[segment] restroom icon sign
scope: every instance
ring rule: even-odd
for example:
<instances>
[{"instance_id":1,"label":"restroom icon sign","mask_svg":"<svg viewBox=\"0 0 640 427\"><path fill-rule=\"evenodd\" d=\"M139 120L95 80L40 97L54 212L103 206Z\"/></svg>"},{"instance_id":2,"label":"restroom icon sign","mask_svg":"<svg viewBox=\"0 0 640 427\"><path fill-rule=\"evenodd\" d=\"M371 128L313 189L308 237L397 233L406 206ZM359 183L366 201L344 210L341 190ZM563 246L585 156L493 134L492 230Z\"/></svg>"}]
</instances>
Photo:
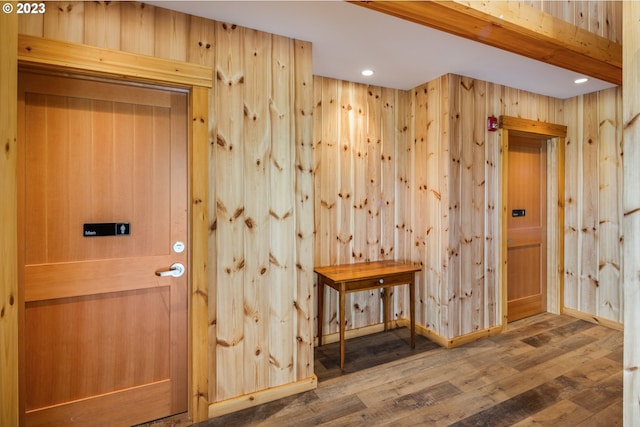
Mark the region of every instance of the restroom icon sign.
<instances>
[{"instance_id":1,"label":"restroom icon sign","mask_svg":"<svg viewBox=\"0 0 640 427\"><path fill-rule=\"evenodd\" d=\"M125 236L130 235L131 228L130 223L126 222L116 222L112 223L85 223L83 226L83 237L93 237L116 236Z\"/></svg>"}]
</instances>

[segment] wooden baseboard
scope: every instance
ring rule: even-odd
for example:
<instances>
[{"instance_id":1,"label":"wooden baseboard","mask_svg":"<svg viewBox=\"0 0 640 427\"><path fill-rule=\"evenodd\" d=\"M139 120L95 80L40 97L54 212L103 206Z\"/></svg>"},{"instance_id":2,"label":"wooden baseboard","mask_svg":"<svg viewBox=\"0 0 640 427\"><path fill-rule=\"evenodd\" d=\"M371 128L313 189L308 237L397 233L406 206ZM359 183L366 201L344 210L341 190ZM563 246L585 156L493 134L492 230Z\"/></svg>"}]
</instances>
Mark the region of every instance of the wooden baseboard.
<instances>
[{"instance_id":1,"label":"wooden baseboard","mask_svg":"<svg viewBox=\"0 0 640 427\"><path fill-rule=\"evenodd\" d=\"M273 401L289 396L307 391L313 390L317 388L317 376L313 375L312 377L296 382L248 394L216 403L210 404L208 410L208 417L213 418Z\"/></svg>"},{"instance_id":2,"label":"wooden baseboard","mask_svg":"<svg viewBox=\"0 0 640 427\"><path fill-rule=\"evenodd\" d=\"M485 329L476 331L471 333L449 339L448 342L447 348L453 348L485 338L487 338L502 333L504 329L502 325L499 325L491 327Z\"/></svg>"},{"instance_id":3,"label":"wooden baseboard","mask_svg":"<svg viewBox=\"0 0 640 427\"><path fill-rule=\"evenodd\" d=\"M350 329L345 331L345 340L358 337L380 332L384 331L384 327L383 323L376 324L355 329ZM323 345L324 345L339 341L339 332L323 335ZM400 320L390 322L390 329L394 329L401 326L405 326L403 322L404 318ZM318 341L316 336L315 341L315 345L318 346ZM409 325L409 321L407 319L406 323L407 327Z\"/></svg>"},{"instance_id":4,"label":"wooden baseboard","mask_svg":"<svg viewBox=\"0 0 640 427\"><path fill-rule=\"evenodd\" d=\"M453 338L447 338L421 325L416 324L416 334L423 336L444 348L453 348L485 338L499 334L503 331L503 327L500 325L477 331ZM404 326L409 327L410 323L408 319L401 319L397 321L399 326Z\"/></svg>"},{"instance_id":5,"label":"wooden baseboard","mask_svg":"<svg viewBox=\"0 0 640 427\"><path fill-rule=\"evenodd\" d=\"M501 333L504 329L501 325L492 327L457 337L451 338L446 338L431 330L421 325L416 324L416 333L445 348L454 348L474 341ZM384 324L381 323L373 325L345 331L345 339L353 338L384 331ZM410 320L404 318L394 320L390 322L390 329L402 327L410 328ZM323 345L339 341L339 333L325 334L323 340ZM317 337L315 343L317 346Z\"/></svg>"},{"instance_id":6,"label":"wooden baseboard","mask_svg":"<svg viewBox=\"0 0 640 427\"><path fill-rule=\"evenodd\" d=\"M586 313L573 309L564 307L562 310L562 313L570 316L606 327L617 330L622 331L624 330L624 324L619 322Z\"/></svg>"}]
</instances>

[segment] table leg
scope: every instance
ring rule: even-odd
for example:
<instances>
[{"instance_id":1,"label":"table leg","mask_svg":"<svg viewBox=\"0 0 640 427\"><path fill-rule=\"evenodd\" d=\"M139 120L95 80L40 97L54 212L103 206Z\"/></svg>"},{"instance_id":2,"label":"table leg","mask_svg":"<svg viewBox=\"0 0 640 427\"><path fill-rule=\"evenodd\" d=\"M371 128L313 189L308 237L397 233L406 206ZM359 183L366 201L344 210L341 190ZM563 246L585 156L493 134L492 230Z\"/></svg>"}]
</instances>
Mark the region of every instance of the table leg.
<instances>
[{"instance_id":1,"label":"table leg","mask_svg":"<svg viewBox=\"0 0 640 427\"><path fill-rule=\"evenodd\" d=\"M415 280L412 280L409 285L410 289L410 318L411 340L411 348L415 348Z\"/></svg>"},{"instance_id":2,"label":"table leg","mask_svg":"<svg viewBox=\"0 0 640 427\"><path fill-rule=\"evenodd\" d=\"M317 285L317 329L318 343L318 347L322 346L323 330L322 332L323 326L324 300L324 282L322 276L318 274Z\"/></svg>"},{"instance_id":3,"label":"table leg","mask_svg":"<svg viewBox=\"0 0 640 427\"><path fill-rule=\"evenodd\" d=\"M339 294L340 326L340 366L341 370L344 369L345 330L345 296L346 292L345 283L341 283L340 288Z\"/></svg>"},{"instance_id":4,"label":"table leg","mask_svg":"<svg viewBox=\"0 0 640 427\"><path fill-rule=\"evenodd\" d=\"M382 289L383 293L383 313L384 331L388 331L389 313L389 294L390 288L388 287Z\"/></svg>"}]
</instances>

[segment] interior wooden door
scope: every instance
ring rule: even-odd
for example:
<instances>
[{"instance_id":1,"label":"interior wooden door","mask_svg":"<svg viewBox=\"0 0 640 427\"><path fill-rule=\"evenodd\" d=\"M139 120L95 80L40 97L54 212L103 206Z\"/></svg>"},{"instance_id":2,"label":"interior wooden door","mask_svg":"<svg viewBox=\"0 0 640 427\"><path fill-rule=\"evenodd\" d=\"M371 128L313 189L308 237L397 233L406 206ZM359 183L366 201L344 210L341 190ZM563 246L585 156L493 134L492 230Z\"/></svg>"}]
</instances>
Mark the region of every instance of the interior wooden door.
<instances>
[{"instance_id":1,"label":"interior wooden door","mask_svg":"<svg viewBox=\"0 0 640 427\"><path fill-rule=\"evenodd\" d=\"M546 220L547 216L546 199L546 140L539 136L510 131L508 145L508 176L507 207L508 211L507 230L507 320L512 321L546 311L546 251Z\"/></svg>"},{"instance_id":2,"label":"interior wooden door","mask_svg":"<svg viewBox=\"0 0 640 427\"><path fill-rule=\"evenodd\" d=\"M187 273L175 278L171 267L175 262L187 267L187 93L171 90L72 77L23 72L19 76L19 197L20 275L24 299L24 359L23 390L27 425L93 425L126 426L187 411ZM170 275L163 277L156 275L168 271Z\"/></svg>"}]
</instances>

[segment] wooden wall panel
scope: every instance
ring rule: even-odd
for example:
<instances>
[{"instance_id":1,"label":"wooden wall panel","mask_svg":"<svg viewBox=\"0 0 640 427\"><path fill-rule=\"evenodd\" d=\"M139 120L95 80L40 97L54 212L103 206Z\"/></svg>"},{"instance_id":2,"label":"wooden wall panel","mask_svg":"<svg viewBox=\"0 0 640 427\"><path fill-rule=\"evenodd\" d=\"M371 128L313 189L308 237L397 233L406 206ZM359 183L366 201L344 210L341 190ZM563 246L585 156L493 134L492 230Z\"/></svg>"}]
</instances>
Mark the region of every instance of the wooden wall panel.
<instances>
[{"instance_id":1,"label":"wooden wall panel","mask_svg":"<svg viewBox=\"0 0 640 427\"><path fill-rule=\"evenodd\" d=\"M579 140L578 125L583 108L583 104L580 98L571 98L565 104L565 117L568 124L572 122L573 126L568 126L567 131L565 153L566 159L572 159L565 162L565 204L564 208L565 222L564 297L566 307L576 307L579 299L579 255L579 240L581 201L579 187L580 145Z\"/></svg>"},{"instance_id":2,"label":"wooden wall panel","mask_svg":"<svg viewBox=\"0 0 640 427\"><path fill-rule=\"evenodd\" d=\"M270 344L269 342L270 376L275 384L285 384L295 380L294 366L295 336L295 308L293 304L296 286L282 286L282 284L295 284L295 242L294 193L295 161L293 157L295 150L292 133L293 107L293 86L291 80L294 71L292 42L282 37L272 36L272 49L271 72L272 84L270 94L270 105L271 151L269 159L270 186L266 205L269 209L271 238L269 251L271 279L269 283L270 294L279 296L270 298L269 326ZM257 197L251 187L247 187L247 197Z\"/></svg>"},{"instance_id":3,"label":"wooden wall panel","mask_svg":"<svg viewBox=\"0 0 640 427\"><path fill-rule=\"evenodd\" d=\"M487 117L485 112L477 108L472 110L474 125L470 132L469 138L464 147L471 146L471 164L473 164L471 180L473 184L472 190L471 211L473 216L471 220L470 235L466 233L463 237L464 244L471 238L470 249L469 253L472 269L470 280L469 295L465 294L466 299L472 301L470 310L472 311L470 322L463 322L464 325L471 325L471 332L483 329L488 325L487 313L485 309L487 305L486 297L487 287L486 277L488 268L487 263L488 259L485 253L485 242L488 231L485 223L488 219L487 214L486 186L490 170L487 166L486 140L489 133L485 131ZM486 105L486 93L489 83L482 81L476 81L474 85L474 93L473 105Z\"/></svg>"},{"instance_id":4,"label":"wooden wall panel","mask_svg":"<svg viewBox=\"0 0 640 427\"><path fill-rule=\"evenodd\" d=\"M406 92L315 76L314 81L314 115L315 201L316 223L314 260L316 265L360 262L394 258L399 230L406 230L396 222L400 211L397 200L399 181L397 175L405 173L403 165L397 165L396 152L401 159L405 158L408 114ZM379 292L362 292L347 295L345 321L349 330L382 323L381 298ZM328 334L336 333L341 320L337 318L337 294L328 288L325 298L324 329ZM404 317L398 298L406 298L400 290L393 300L395 316ZM408 211L402 210L402 215L408 215Z\"/></svg>"},{"instance_id":5,"label":"wooden wall panel","mask_svg":"<svg viewBox=\"0 0 640 427\"><path fill-rule=\"evenodd\" d=\"M476 120L474 106L483 104L485 82L473 80L469 78L461 78L459 83L460 87L458 100L461 105L455 111L459 111L458 119L470 121L474 126L461 126L458 137L459 163L459 191L460 196L459 207L454 205L450 211L458 213L458 218L451 217L459 226L459 248L458 258L460 263L457 294L460 302L460 316L452 321L456 322L452 331L461 330L462 326L476 330L480 329L479 320L484 284L482 282L484 258L483 246L477 246L478 241L482 242L484 231L484 133L476 138ZM482 150L482 155L478 157L479 152L478 145ZM478 275L477 271L478 267L482 270ZM460 185L466 183L472 185ZM453 154L453 143L451 149Z\"/></svg>"},{"instance_id":6,"label":"wooden wall panel","mask_svg":"<svg viewBox=\"0 0 640 427\"><path fill-rule=\"evenodd\" d=\"M176 12L161 8L156 8L155 13L155 24L159 30L155 32L154 37L155 50L154 55L163 58L186 61L188 50L187 48L189 33L188 25L189 21L189 16L182 13Z\"/></svg>"},{"instance_id":7,"label":"wooden wall panel","mask_svg":"<svg viewBox=\"0 0 640 427\"><path fill-rule=\"evenodd\" d=\"M216 352L218 382L209 386L215 388L216 401L223 400L244 394L244 371L240 369L244 358L244 295L245 271L244 238L245 216L244 170L243 130L244 102L243 98L244 82L242 57L244 29L219 22L215 25L216 35L216 97L214 109L217 113L216 160L215 177L217 192L216 206L217 214L217 238L215 243L218 249L217 304L217 331L216 344L211 350ZM236 372L231 378L226 378L225 372Z\"/></svg>"},{"instance_id":8,"label":"wooden wall panel","mask_svg":"<svg viewBox=\"0 0 640 427\"><path fill-rule=\"evenodd\" d=\"M219 22L190 16L137 2L50 2L46 7L53 12L44 19L40 15L20 16L18 32L122 50L127 52L210 65L214 71L215 86L208 91L210 151L209 155L210 219L208 285L208 349L193 348L208 353L208 401L212 403L308 379L313 376L312 328L313 254L313 189L312 101L311 45Z\"/></svg>"},{"instance_id":9,"label":"wooden wall panel","mask_svg":"<svg viewBox=\"0 0 640 427\"><path fill-rule=\"evenodd\" d=\"M640 2L624 2L624 25L623 56L624 61L622 126L624 130L624 180L625 184L623 200L624 222L623 226L625 239L624 246L624 345L624 380L623 389L624 425L640 425L640 373L637 368L640 364L640 336L637 331L640 326L640 259L640 191L640 127L640 100L637 94L640 92L640 20Z\"/></svg>"},{"instance_id":10,"label":"wooden wall panel","mask_svg":"<svg viewBox=\"0 0 640 427\"><path fill-rule=\"evenodd\" d=\"M314 204L315 219L314 260L314 265L334 265L339 263L338 249L340 236L338 227L339 213L338 204L340 200L338 164L340 149L338 133L338 80L314 76L314 126L313 130L314 152L314 189L315 193ZM325 296L324 312L322 316L326 323L322 326L324 331L338 332L337 315L337 297L329 298Z\"/></svg>"},{"instance_id":11,"label":"wooden wall panel","mask_svg":"<svg viewBox=\"0 0 640 427\"><path fill-rule=\"evenodd\" d=\"M338 86L338 109L337 124L339 149L335 172L338 176L339 182L339 187L337 208L338 212L338 263L345 263L363 261L361 254L357 254L355 250L355 233L353 221L356 211L355 179L353 170L355 166L355 155L363 141L353 141L353 135L351 129L357 126L357 116L354 110L361 106L353 105L356 95L356 88L362 90L362 86L349 82L339 81ZM351 316L351 310L347 310L346 315ZM338 321L348 322L347 318ZM348 308L353 306L347 303Z\"/></svg>"},{"instance_id":12,"label":"wooden wall panel","mask_svg":"<svg viewBox=\"0 0 640 427\"><path fill-rule=\"evenodd\" d=\"M136 2L122 2L121 6L120 33L120 50L145 55L153 56L155 51L155 35L156 31L155 12L155 7L147 4Z\"/></svg>"},{"instance_id":13,"label":"wooden wall panel","mask_svg":"<svg viewBox=\"0 0 640 427\"><path fill-rule=\"evenodd\" d=\"M317 323L314 318L316 292L308 285L314 282L314 199L313 195L314 179L313 125L314 95L312 69L312 46L310 42L294 41L295 76L294 81L295 134L296 162L295 192L296 202L295 210L296 220L296 281L297 285L294 306L297 311L296 333L297 349L295 354L297 378L311 378L314 374L314 327Z\"/></svg>"},{"instance_id":14,"label":"wooden wall panel","mask_svg":"<svg viewBox=\"0 0 640 427\"><path fill-rule=\"evenodd\" d=\"M623 189L622 148L621 103L620 89L600 92L598 98L598 160L598 186L599 190L598 199L600 209L598 221L599 231L599 255L598 270L599 274L598 283L602 282L605 286L599 286L599 296L596 309L599 316L622 323L623 281L622 283L623 235L622 195Z\"/></svg>"},{"instance_id":15,"label":"wooden wall panel","mask_svg":"<svg viewBox=\"0 0 640 427\"><path fill-rule=\"evenodd\" d=\"M375 237L379 242L379 252L382 259L393 259L396 253L395 229L396 223L396 173L398 166L396 148L399 143L396 137L397 128L402 125L396 123L396 109L398 108L395 89L382 88L380 98L382 110L381 114L380 144L380 169L378 177L380 187L382 190L379 196L378 204L379 210L376 214L379 216L380 226Z\"/></svg>"},{"instance_id":16,"label":"wooden wall panel","mask_svg":"<svg viewBox=\"0 0 640 427\"><path fill-rule=\"evenodd\" d=\"M411 260L423 262L423 274L416 274L416 323L423 325L428 328L434 329L438 326L429 322L430 319L439 320L440 316L426 316L427 313L433 313L440 310L440 295L429 291L428 286L439 291L441 276L441 265L440 254L438 250L427 252L428 239L435 237L438 233L434 232L438 227L439 214L437 205L429 204L429 188L427 184L429 180L429 173L433 174L433 188L437 184L438 162L438 138L429 138L428 132L433 124L432 135L437 135L440 122L437 118L437 106L428 109L429 99L438 100L440 86L438 80L420 86L413 91L412 127L414 131L411 155L408 159L412 173L408 180L407 190L411 213L410 224ZM436 150L430 153L428 143L430 139ZM441 194L434 189L432 195Z\"/></svg>"},{"instance_id":17,"label":"wooden wall panel","mask_svg":"<svg viewBox=\"0 0 640 427\"><path fill-rule=\"evenodd\" d=\"M459 141L451 136L456 133L451 115L454 110L453 104L452 76L446 75L427 84L428 88L426 102L421 108L426 108L426 158L416 157L416 168L425 167L424 181L419 181L417 191L422 186L421 203L415 207L415 217L425 216L426 224L421 228L419 219L412 228L418 233L424 233L424 247L420 247L421 254L420 259L426 267L423 283L425 308L422 314L427 324L432 324L435 331L447 331L459 324L457 317L459 313L459 302L457 291L459 284L454 278L459 268L459 243L452 239L456 231L450 218L459 216L460 193L452 190L459 181L460 174L459 153L450 154L459 148ZM452 313L457 319L451 320ZM415 234L417 244L419 234ZM447 332L441 334L446 336Z\"/></svg>"},{"instance_id":18,"label":"wooden wall panel","mask_svg":"<svg viewBox=\"0 0 640 427\"><path fill-rule=\"evenodd\" d=\"M385 184L385 191L392 191L387 189L387 185L394 186L394 193L395 209L393 213L395 222L390 230L382 231L393 233L394 248L392 252L397 259L410 260L412 247L411 230L411 221L412 213L409 194L409 177L413 171L412 164L407 160L411 158L413 142L413 128L410 123L410 113L412 109L412 97L409 91L395 91L394 150L389 152L395 153L395 168L394 175L388 179L382 179ZM393 303L392 319L406 318L408 314L409 291L403 288L397 288L393 290L396 297L392 299ZM386 147L389 142L384 142ZM387 227L387 221L383 227ZM390 217L391 212L387 211Z\"/></svg>"},{"instance_id":19,"label":"wooden wall panel","mask_svg":"<svg viewBox=\"0 0 640 427\"><path fill-rule=\"evenodd\" d=\"M245 271L244 322L243 329L245 350L244 355L244 390L265 389L269 384L269 354L270 350L268 329L270 308L268 303L270 272L269 265L270 249L269 244L271 232L269 211L263 208L265 200L261 197L246 197L244 207L244 222L246 226L246 234L245 241L248 247L253 248L253 256L245 258ZM242 146L243 164L237 172L244 175L247 186L258 194L269 194L271 183L269 170L271 143L269 136L269 126L270 120L268 94L271 90L271 73L269 59L272 53L270 39L262 37L258 31L246 29L244 36L243 62L250 72L244 73L244 113L243 130L246 141ZM238 176L233 176L234 180L242 181Z\"/></svg>"},{"instance_id":20,"label":"wooden wall panel","mask_svg":"<svg viewBox=\"0 0 640 427\"><path fill-rule=\"evenodd\" d=\"M622 43L622 1L569 1L544 0L529 3L532 7L550 14L557 18L561 19L600 36L619 43Z\"/></svg>"},{"instance_id":21,"label":"wooden wall panel","mask_svg":"<svg viewBox=\"0 0 640 427\"><path fill-rule=\"evenodd\" d=\"M598 218L599 214L597 178L598 174L597 137L598 126L597 117L597 93L584 95L584 109L582 127L582 137L578 141L581 147L582 161L578 182L583 184L580 192L581 202L581 218L579 232L579 237L581 249L579 283L579 304L583 311L594 314L598 290L598 263L593 261L598 259Z\"/></svg>"},{"instance_id":22,"label":"wooden wall panel","mask_svg":"<svg viewBox=\"0 0 640 427\"><path fill-rule=\"evenodd\" d=\"M112 49L120 49L121 23L120 17L121 15L121 2L99 1L101 2L84 2L85 23L84 28L84 43L89 45Z\"/></svg>"},{"instance_id":23,"label":"wooden wall panel","mask_svg":"<svg viewBox=\"0 0 640 427\"><path fill-rule=\"evenodd\" d=\"M622 221L622 104L622 92L619 87L566 100L564 108L568 133L566 141L565 214L565 263L564 282L565 288L564 301L567 308L617 323L622 323L622 285L621 268L623 247L621 227Z\"/></svg>"},{"instance_id":24,"label":"wooden wall panel","mask_svg":"<svg viewBox=\"0 0 640 427\"><path fill-rule=\"evenodd\" d=\"M70 2L63 1L59 2L47 3L47 12L43 15L44 19L43 36L50 39L61 40L78 43L84 42L84 2Z\"/></svg>"}]
</instances>

